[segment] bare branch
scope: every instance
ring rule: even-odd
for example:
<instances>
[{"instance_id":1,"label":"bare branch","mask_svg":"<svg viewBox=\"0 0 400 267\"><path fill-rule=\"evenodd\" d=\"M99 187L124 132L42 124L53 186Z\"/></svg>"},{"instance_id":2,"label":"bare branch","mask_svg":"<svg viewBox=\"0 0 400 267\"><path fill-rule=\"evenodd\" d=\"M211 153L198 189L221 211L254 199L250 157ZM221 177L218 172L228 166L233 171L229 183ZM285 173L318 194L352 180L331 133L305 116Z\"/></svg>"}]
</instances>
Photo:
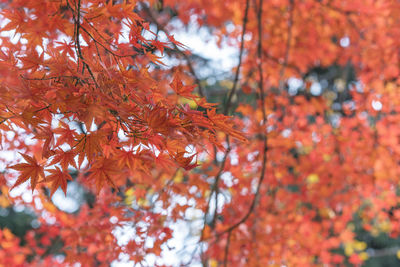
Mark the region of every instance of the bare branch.
<instances>
[{"instance_id":1,"label":"bare branch","mask_svg":"<svg viewBox=\"0 0 400 267\"><path fill-rule=\"evenodd\" d=\"M239 56L239 60L235 75L234 82L230 91L229 94L223 113L226 115L230 112L229 111L231 104L233 95L236 93L237 84L239 79L240 70L242 62L242 58L244 49L244 37L246 32L246 28L248 20L249 2L251 1L247 0L246 3L245 12L242 25L242 31L240 47Z\"/></svg>"}]
</instances>

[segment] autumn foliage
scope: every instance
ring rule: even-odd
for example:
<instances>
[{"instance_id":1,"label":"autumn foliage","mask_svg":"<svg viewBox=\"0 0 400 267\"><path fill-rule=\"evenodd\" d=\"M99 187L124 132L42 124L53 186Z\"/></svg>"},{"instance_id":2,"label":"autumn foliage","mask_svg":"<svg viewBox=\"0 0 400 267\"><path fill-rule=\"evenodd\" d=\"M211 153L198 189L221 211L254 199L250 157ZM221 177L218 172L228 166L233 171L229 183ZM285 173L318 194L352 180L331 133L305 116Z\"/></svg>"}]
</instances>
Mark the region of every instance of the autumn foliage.
<instances>
[{"instance_id":1,"label":"autumn foliage","mask_svg":"<svg viewBox=\"0 0 400 267\"><path fill-rule=\"evenodd\" d=\"M79 263L83 266L108 266L117 260L146 265L167 265L164 252L173 249L170 245L176 223L186 222L192 240L178 264L212 266L330 266L359 265L373 255L367 252L366 243L356 238L353 219L359 218L362 229L372 234L384 233L396 238L400 233L399 193L400 157L399 96L400 53L400 2L393 0L360 0L350 1L328 0L231 0L227 1L191 0L182 1L166 0L137 1L107 0L1 0L0 5L0 158L1 182L0 209L25 206L36 216L36 225L19 237L6 227L0 230L0 266L58 266ZM219 83L212 84L200 74L204 67L185 44L172 35L190 25L206 28L221 47L231 46L237 49L236 64L228 78L215 76ZM59 188L66 197L73 186L81 195L79 208L72 212L66 211L52 201ZM126 228L132 232L128 238L115 232ZM332 69L340 70L340 75L332 76Z\"/></svg>"}]
</instances>

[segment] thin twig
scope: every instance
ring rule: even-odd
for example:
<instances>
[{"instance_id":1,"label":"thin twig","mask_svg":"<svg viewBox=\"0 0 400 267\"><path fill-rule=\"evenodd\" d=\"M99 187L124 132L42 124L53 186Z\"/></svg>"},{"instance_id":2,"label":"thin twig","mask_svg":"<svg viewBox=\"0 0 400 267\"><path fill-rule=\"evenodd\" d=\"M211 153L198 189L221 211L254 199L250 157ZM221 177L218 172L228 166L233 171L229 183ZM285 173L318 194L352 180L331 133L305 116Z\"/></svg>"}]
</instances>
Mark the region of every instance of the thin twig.
<instances>
[{"instance_id":1,"label":"thin twig","mask_svg":"<svg viewBox=\"0 0 400 267\"><path fill-rule=\"evenodd\" d=\"M213 183L210 194L206 209L204 214L203 225L200 241L202 241L204 236L204 232L207 224L207 215L209 211L212 198L215 197L215 206L212 219L210 224L211 228L215 227L218 214L218 204L219 186L219 182L225 168L226 162L229 154L231 150L230 140L228 135L226 135L227 150L226 150L218 172ZM236 91L239 79L240 69L242 64L242 60L244 48L244 36L246 32L246 26L248 21L248 17L249 5L250 1L247 0L242 24L242 28L241 41L239 55L238 66L237 66L233 84L231 89L222 114L228 115L232 102L232 98ZM215 158L215 162L217 162L216 159L217 151L214 145Z\"/></svg>"},{"instance_id":2,"label":"thin twig","mask_svg":"<svg viewBox=\"0 0 400 267\"><path fill-rule=\"evenodd\" d=\"M224 109L223 114L226 115L228 114L232 103L232 98L236 91L237 85L239 78L240 70L242 62L242 58L244 49L244 36L246 32L246 26L248 21L248 17L249 5L250 1L248 0L246 2L245 13L243 18L242 27L241 43L240 48L238 64L235 75L234 82L231 89L226 103ZM231 150L230 140L228 135L226 135L227 150L226 151L222 162L219 170L215 178L215 179L210 196L210 200L211 198L214 193L215 197L215 209L213 217L211 222L211 226L214 227L216 222L218 205L219 183L221 176L225 167L225 163ZM209 204L206 211L207 213L209 209Z\"/></svg>"},{"instance_id":3,"label":"thin twig","mask_svg":"<svg viewBox=\"0 0 400 267\"><path fill-rule=\"evenodd\" d=\"M229 250L231 235L232 232L228 232L226 244L224 254L224 267L227 267L228 265L228 260Z\"/></svg>"},{"instance_id":4,"label":"thin twig","mask_svg":"<svg viewBox=\"0 0 400 267\"><path fill-rule=\"evenodd\" d=\"M265 177L265 173L267 164L267 158L268 142L267 135L266 132L263 136L263 155L261 171L259 180L257 186L252 202L247 212L244 217L236 223L232 225L223 231L217 234L216 237L218 237L226 233L230 234L229 233L245 222L246 222L254 210L258 202L261 186ZM262 53L262 8L263 0L259 0L258 10L257 14L258 26L258 38L259 36L257 51L258 61L259 83L259 88L261 101L261 105L263 120L262 125L267 125L267 119L265 107L265 97L263 83Z\"/></svg>"},{"instance_id":5,"label":"thin twig","mask_svg":"<svg viewBox=\"0 0 400 267\"><path fill-rule=\"evenodd\" d=\"M135 54L120 55L114 52L108 48L100 42L94 38L92 34L85 28L82 26L79 27L94 41L94 43L99 45L109 53L114 56L117 57L121 58L128 57L133 57L137 55Z\"/></svg>"},{"instance_id":6,"label":"thin twig","mask_svg":"<svg viewBox=\"0 0 400 267\"><path fill-rule=\"evenodd\" d=\"M83 56L80 44L80 39L79 41L80 33L80 27L81 29L80 20L80 16L81 0L78 0L77 9L76 19L74 14L75 22L75 35L76 40L75 43L76 43L78 59L79 59L82 61L83 65L82 70L82 75L84 72L85 67L86 67L90 75L96 86L97 87L99 87L92 71L90 67L86 62ZM72 9L73 13L75 11L70 7Z\"/></svg>"},{"instance_id":7,"label":"thin twig","mask_svg":"<svg viewBox=\"0 0 400 267\"><path fill-rule=\"evenodd\" d=\"M244 37L246 32L246 28L248 20L249 0L247 0L246 3L245 12L242 24L242 30L240 47L239 58L238 66L237 66L233 85L231 89L223 112L226 116L229 112L229 111L231 104L233 95L236 93L237 84L239 79L240 70L242 62L242 58L244 49Z\"/></svg>"}]
</instances>

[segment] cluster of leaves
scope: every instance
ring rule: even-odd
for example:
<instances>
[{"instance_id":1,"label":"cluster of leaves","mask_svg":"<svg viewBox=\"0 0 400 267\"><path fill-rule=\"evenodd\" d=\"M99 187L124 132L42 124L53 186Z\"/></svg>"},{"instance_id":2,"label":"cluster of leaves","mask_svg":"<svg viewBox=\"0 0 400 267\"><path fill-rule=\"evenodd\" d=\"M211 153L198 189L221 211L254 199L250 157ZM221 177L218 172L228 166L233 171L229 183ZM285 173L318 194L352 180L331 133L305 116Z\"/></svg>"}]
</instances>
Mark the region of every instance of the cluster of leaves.
<instances>
[{"instance_id":1,"label":"cluster of leaves","mask_svg":"<svg viewBox=\"0 0 400 267\"><path fill-rule=\"evenodd\" d=\"M80 0L1 1L0 98L0 145L14 157L0 157L6 168L1 178L0 205L7 209L21 205L28 206L37 217L37 225L18 238L5 227L0 233L0 252L16 254L12 262L0 262L17 266L29 264L45 265L80 263L85 266L105 266L122 257L149 266L149 254L162 260L162 253L172 236L172 224L178 220L197 221L202 225L194 230L198 244L184 264L200 262L204 265L245 266L311 266L351 264L357 265L379 253L367 249L355 234L353 220L355 213L360 219L357 226L368 232L382 232L395 238L399 235L398 192L400 167L398 98L400 5L396 0L374 1L257 0L207 1L158 1ZM206 85L199 77L195 58L171 33L180 25L190 25L194 23L210 30L219 43L238 47L238 63L229 82L220 80L217 85ZM53 203L52 197L59 187L67 195L72 184L78 184L84 197L75 213L67 213ZM134 236L124 241L118 240L116 231L129 227ZM164 58L178 59L175 67L163 66ZM209 104L214 100L211 91L218 93L220 105ZM202 216L191 216L199 210ZM26 188L29 180L31 192Z\"/></svg>"},{"instance_id":2,"label":"cluster of leaves","mask_svg":"<svg viewBox=\"0 0 400 267\"><path fill-rule=\"evenodd\" d=\"M39 193L34 198L51 197L60 186L66 195L68 182L73 180L70 174L71 169L78 170L80 183L99 193L103 187L112 188L117 192L123 191L131 185L141 184L159 191L175 168L181 167L188 170L196 166L194 153L188 155L188 147L197 147L197 154L202 150L204 140L216 144L218 132L230 133L238 138L244 139L238 131L234 130L228 117L217 114L214 107L206 102L204 98L190 94L196 87L185 85L178 69L154 72L148 70L155 64L161 64L160 59L154 52L163 53L165 47L182 47L172 36L167 36L168 42L161 42L138 13L141 8L136 3L92 1L14 1L6 4L2 12L2 31L0 109L2 146L4 150L18 152L24 162L11 165L8 161L7 180L18 176L11 189L19 186L29 180L32 192L39 187L50 188L50 195ZM57 219L66 249L67 260L84 262L97 260L93 255L105 250L107 255L97 257L100 262L116 259L121 251L111 233L114 226L108 221L114 212L123 218L127 211L120 207L112 206L123 201L109 191L110 196L101 197L105 207L97 203L95 208L86 214L83 208L80 212L80 218L90 217L76 222L77 218L68 218L63 214L54 213L54 207L49 206L48 211ZM193 110L187 105L179 104L180 98L188 98L207 112ZM82 246L92 251L81 259ZM43 199L43 207L38 208L42 214L50 199ZM130 245L129 252L137 251L136 245ZM67 225L71 226L77 232L69 233ZM100 230L102 236L91 236ZM86 232L87 241L80 233ZM106 209L112 209L110 214L106 214ZM12 168L19 173L11 173Z\"/></svg>"}]
</instances>

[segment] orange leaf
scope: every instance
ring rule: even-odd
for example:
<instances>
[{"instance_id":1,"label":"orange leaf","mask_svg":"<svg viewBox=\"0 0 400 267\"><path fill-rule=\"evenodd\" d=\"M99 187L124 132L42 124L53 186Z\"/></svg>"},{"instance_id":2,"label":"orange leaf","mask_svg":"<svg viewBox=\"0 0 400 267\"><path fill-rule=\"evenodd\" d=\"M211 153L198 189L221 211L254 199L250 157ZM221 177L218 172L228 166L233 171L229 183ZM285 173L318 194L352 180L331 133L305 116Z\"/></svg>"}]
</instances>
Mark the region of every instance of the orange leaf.
<instances>
[{"instance_id":1,"label":"orange leaf","mask_svg":"<svg viewBox=\"0 0 400 267\"><path fill-rule=\"evenodd\" d=\"M71 150L66 152L60 149L58 150L57 150L55 155L53 159L50 163L50 165L54 164L59 162L63 170L67 170L69 165L71 165L77 169L77 167L74 157L75 159L76 154Z\"/></svg>"},{"instance_id":2,"label":"orange leaf","mask_svg":"<svg viewBox=\"0 0 400 267\"><path fill-rule=\"evenodd\" d=\"M95 179L97 192L101 192L100 191L103 186L105 181L115 189L118 189L114 183L112 179L116 179L116 177L120 174L119 170L114 167L119 165L116 161L114 161L108 160L104 158L101 159L95 162L90 170L90 175L87 179Z\"/></svg>"},{"instance_id":3,"label":"orange leaf","mask_svg":"<svg viewBox=\"0 0 400 267\"><path fill-rule=\"evenodd\" d=\"M66 196L67 185L67 181L72 179L68 172L63 171L58 167L55 168L57 169L48 169L47 172L48 170L51 174L47 177L47 181L52 181L51 192L51 197L54 193L60 186Z\"/></svg>"},{"instance_id":4,"label":"orange leaf","mask_svg":"<svg viewBox=\"0 0 400 267\"><path fill-rule=\"evenodd\" d=\"M170 85L173 90L179 95L189 97L193 97L191 94L191 93L194 89L197 86L184 86L181 80L179 71L175 75L173 80L171 84Z\"/></svg>"},{"instance_id":5,"label":"orange leaf","mask_svg":"<svg viewBox=\"0 0 400 267\"><path fill-rule=\"evenodd\" d=\"M186 170L189 170L195 168L197 165L197 163L191 163L193 159L196 154L191 156L186 157L184 156L186 152L177 152L174 156L174 158L179 164L182 167Z\"/></svg>"},{"instance_id":6,"label":"orange leaf","mask_svg":"<svg viewBox=\"0 0 400 267\"><path fill-rule=\"evenodd\" d=\"M45 178L43 166L40 165L36 160L36 159L27 155L21 154L27 162L28 163L22 163L11 166L9 167L15 170L20 171L21 173L17 180L11 189L12 189L28 180L30 177L31 181L31 185L32 191L34 190L39 179L40 178L44 179Z\"/></svg>"}]
</instances>

